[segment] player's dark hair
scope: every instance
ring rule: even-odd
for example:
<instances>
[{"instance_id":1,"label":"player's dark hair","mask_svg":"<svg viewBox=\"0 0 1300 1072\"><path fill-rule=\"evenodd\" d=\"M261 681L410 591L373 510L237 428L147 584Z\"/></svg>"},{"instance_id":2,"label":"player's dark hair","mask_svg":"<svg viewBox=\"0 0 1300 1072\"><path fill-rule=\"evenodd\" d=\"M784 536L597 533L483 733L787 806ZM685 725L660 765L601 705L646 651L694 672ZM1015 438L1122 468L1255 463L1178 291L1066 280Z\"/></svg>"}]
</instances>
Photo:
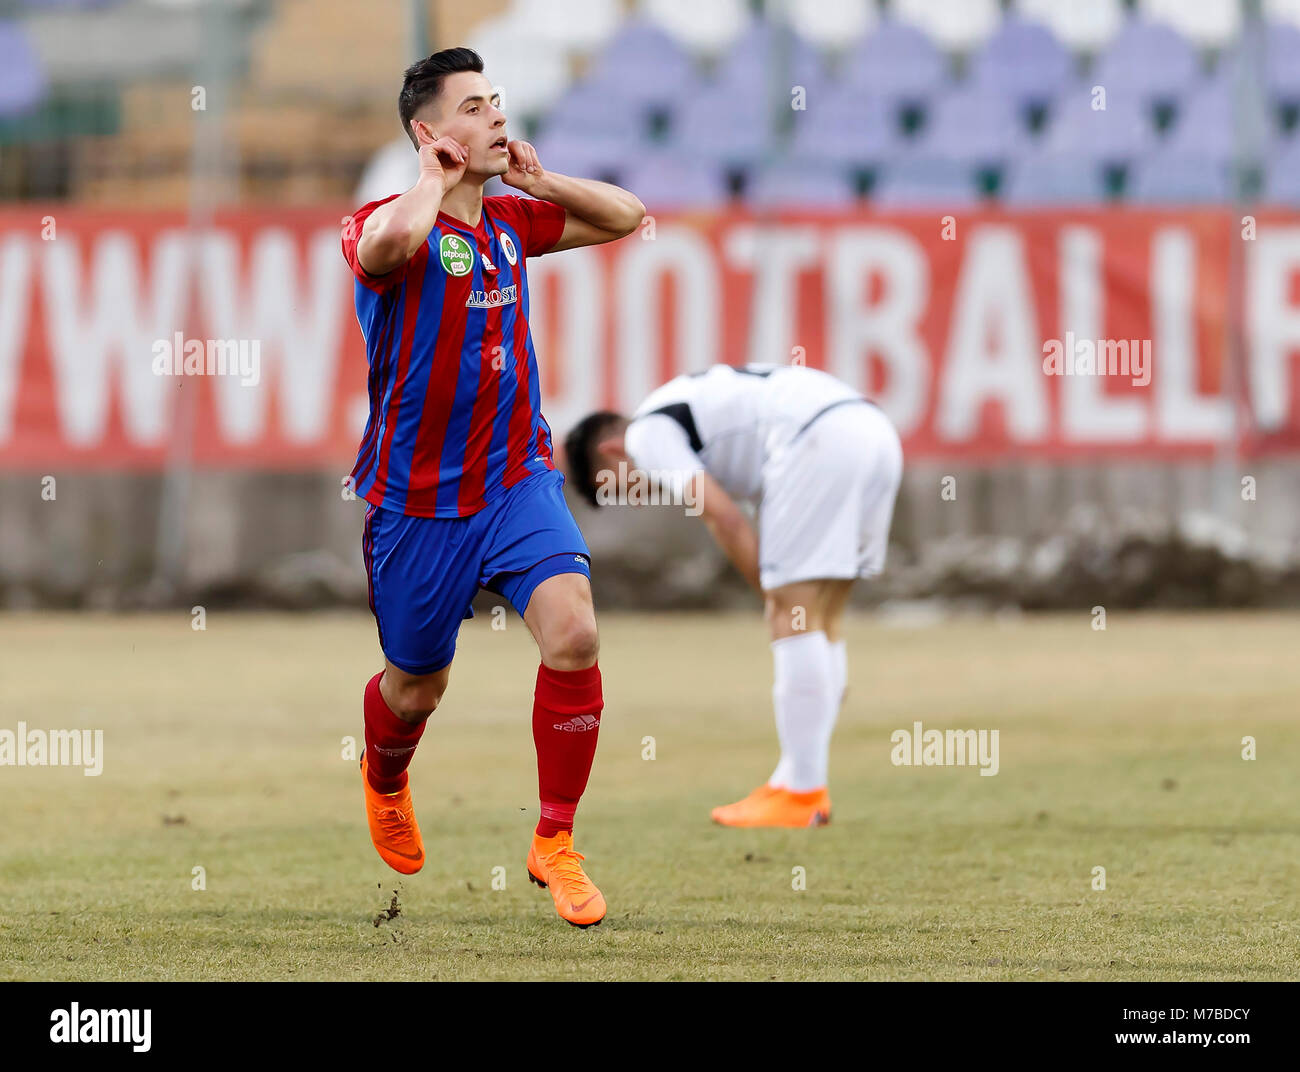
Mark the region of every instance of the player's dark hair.
<instances>
[{"instance_id":1,"label":"player's dark hair","mask_svg":"<svg viewBox=\"0 0 1300 1072\"><path fill-rule=\"evenodd\" d=\"M599 505L597 494L595 449L601 438L625 419L620 414L610 411L598 411L588 415L570 430L564 442L567 469L569 477L582 497L592 506Z\"/></svg>"},{"instance_id":2,"label":"player's dark hair","mask_svg":"<svg viewBox=\"0 0 1300 1072\"><path fill-rule=\"evenodd\" d=\"M410 121L421 107L440 93L446 75L464 71L483 73L484 61L478 53L468 47L455 47L436 52L425 59L416 62L406 69L402 88L399 94L399 113L404 131L418 149L418 141L410 126Z\"/></svg>"}]
</instances>

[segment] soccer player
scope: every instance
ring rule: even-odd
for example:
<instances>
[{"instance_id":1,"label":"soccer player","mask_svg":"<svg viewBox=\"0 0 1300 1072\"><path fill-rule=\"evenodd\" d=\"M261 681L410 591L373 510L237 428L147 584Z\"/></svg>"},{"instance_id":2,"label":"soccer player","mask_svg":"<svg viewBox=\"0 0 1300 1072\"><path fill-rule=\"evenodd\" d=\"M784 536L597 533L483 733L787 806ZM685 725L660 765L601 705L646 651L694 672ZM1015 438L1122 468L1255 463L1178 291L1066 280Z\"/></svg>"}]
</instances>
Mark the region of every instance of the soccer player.
<instances>
[{"instance_id":1,"label":"soccer player","mask_svg":"<svg viewBox=\"0 0 1300 1072\"><path fill-rule=\"evenodd\" d=\"M844 608L855 578L875 575L883 569L894 504L901 477L902 453L896 430L876 406L827 373L803 367L715 365L703 373L680 376L654 391L629 418L609 411L590 414L571 431L565 443L570 475L592 505L650 497L683 504L700 517L737 569L763 597L775 668L773 697L781 757L770 778L744 799L712 810L714 822L738 827L808 827L829 823L828 761L830 740L846 686L846 650L841 629ZM758 504L757 529L739 504Z\"/></svg>"},{"instance_id":2,"label":"soccer player","mask_svg":"<svg viewBox=\"0 0 1300 1072\"><path fill-rule=\"evenodd\" d=\"M528 319L527 257L618 239L637 229L646 211L636 196L614 186L547 172L529 143L509 139L500 101L473 50L453 47L407 68L399 99L399 117L419 156L419 179L404 193L364 205L345 228L342 251L355 277L355 304L368 355L370 412L350 481L367 503L362 548L385 667L364 690L365 747L360 761L370 835L380 857L401 874L418 872L426 857L406 771L428 720L447 688L458 630L481 586L505 596L525 621L541 652L532 715L541 814L526 861L531 880L549 889L560 917L581 928L601 922L607 906L573 846L573 820L593 762L603 702L588 550L562 496L563 475L553 467L550 429L541 413L538 369ZM483 186L493 175L529 196L483 197Z\"/></svg>"}]
</instances>

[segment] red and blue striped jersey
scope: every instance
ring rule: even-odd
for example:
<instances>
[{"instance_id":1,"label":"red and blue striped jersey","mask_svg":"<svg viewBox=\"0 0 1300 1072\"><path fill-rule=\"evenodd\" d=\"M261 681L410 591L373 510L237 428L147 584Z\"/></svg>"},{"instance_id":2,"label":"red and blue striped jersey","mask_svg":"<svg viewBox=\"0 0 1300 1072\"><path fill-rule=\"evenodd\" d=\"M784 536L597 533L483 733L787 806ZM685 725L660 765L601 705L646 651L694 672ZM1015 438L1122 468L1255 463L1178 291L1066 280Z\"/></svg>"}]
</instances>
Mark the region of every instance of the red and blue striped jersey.
<instances>
[{"instance_id":1,"label":"red and blue striped jersey","mask_svg":"<svg viewBox=\"0 0 1300 1072\"><path fill-rule=\"evenodd\" d=\"M369 276L358 262L357 246L366 216L391 198L369 203L355 214L343 237L343 253L355 276L354 301L369 360L369 415L351 478L354 492L376 506L414 516L445 518L471 516L527 475L553 469L550 429L541 414L537 362L528 322L529 306L525 261L554 247L564 228L565 210L554 203L511 196L484 197L482 215L477 228L441 213L427 241L405 265L382 277Z\"/></svg>"}]
</instances>

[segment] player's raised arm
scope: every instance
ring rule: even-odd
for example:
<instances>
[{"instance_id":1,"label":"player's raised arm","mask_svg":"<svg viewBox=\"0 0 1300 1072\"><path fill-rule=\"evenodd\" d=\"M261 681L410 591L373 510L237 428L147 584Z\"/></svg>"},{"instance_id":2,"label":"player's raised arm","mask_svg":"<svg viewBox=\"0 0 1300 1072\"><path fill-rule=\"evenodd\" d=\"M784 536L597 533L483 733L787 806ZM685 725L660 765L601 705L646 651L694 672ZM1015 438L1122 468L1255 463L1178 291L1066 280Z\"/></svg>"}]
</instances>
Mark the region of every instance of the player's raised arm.
<instances>
[{"instance_id":1,"label":"player's raised arm","mask_svg":"<svg viewBox=\"0 0 1300 1072\"><path fill-rule=\"evenodd\" d=\"M562 235L550 251L555 251L607 242L627 236L640 225L646 214L645 206L633 193L611 184L562 175L544 170L533 146L525 141L511 141L509 145L509 168L501 180L531 196L557 204L567 211Z\"/></svg>"},{"instance_id":2,"label":"player's raised arm","mask_svg":"<svg viewBox=\"0 0 1300 1072\"><path fill-rule=\"evenodd\" d=\"M357 248L357 256L362 268L372 276L383 276L406 263L427 239L435 224L444 197L464 175L468 159L468 147L449 137L435 138L426 123L416 120L411 123L419 145L420 173L415 185L397 198L380 206L366 219Z\"/></svg>"}]
</instances>

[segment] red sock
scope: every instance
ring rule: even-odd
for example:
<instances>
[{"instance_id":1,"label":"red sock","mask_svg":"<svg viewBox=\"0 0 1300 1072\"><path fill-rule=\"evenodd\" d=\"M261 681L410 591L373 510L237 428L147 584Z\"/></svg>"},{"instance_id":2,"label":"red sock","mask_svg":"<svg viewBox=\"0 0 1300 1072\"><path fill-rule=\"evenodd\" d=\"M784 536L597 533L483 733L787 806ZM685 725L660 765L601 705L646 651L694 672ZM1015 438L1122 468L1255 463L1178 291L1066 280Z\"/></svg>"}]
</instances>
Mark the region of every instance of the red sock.
<instances>
[{"instance_id":1,"label":"red sock","mask_svg":"<svg viewBox=\"0 0 1300 1072\"><path fill-rule=\"evenodd\" d=\"M533 732L537 756L541 817L535 831L541 837L552 837L562 831L571 831L577 805L586 787L596 748L603 701L600 671L597 664L583 670L565 671L552 669L542 664L538 672L533 713Z\"/></svg>"},{"instance_id":2,"label":"red sock","mask_svg":"<svg viewBox=\"0 0 1300 1072\"><path fill-rule=\"evenodd\" d=\"M397 792L406 786L408 779L406 771L425 727L425 723L411 724L399 718L386 703L380 691L381 672L369 680L364 693L364 716L367 777L370 784L376 791L387 794Z\"/></svg>"}]
</instances>

